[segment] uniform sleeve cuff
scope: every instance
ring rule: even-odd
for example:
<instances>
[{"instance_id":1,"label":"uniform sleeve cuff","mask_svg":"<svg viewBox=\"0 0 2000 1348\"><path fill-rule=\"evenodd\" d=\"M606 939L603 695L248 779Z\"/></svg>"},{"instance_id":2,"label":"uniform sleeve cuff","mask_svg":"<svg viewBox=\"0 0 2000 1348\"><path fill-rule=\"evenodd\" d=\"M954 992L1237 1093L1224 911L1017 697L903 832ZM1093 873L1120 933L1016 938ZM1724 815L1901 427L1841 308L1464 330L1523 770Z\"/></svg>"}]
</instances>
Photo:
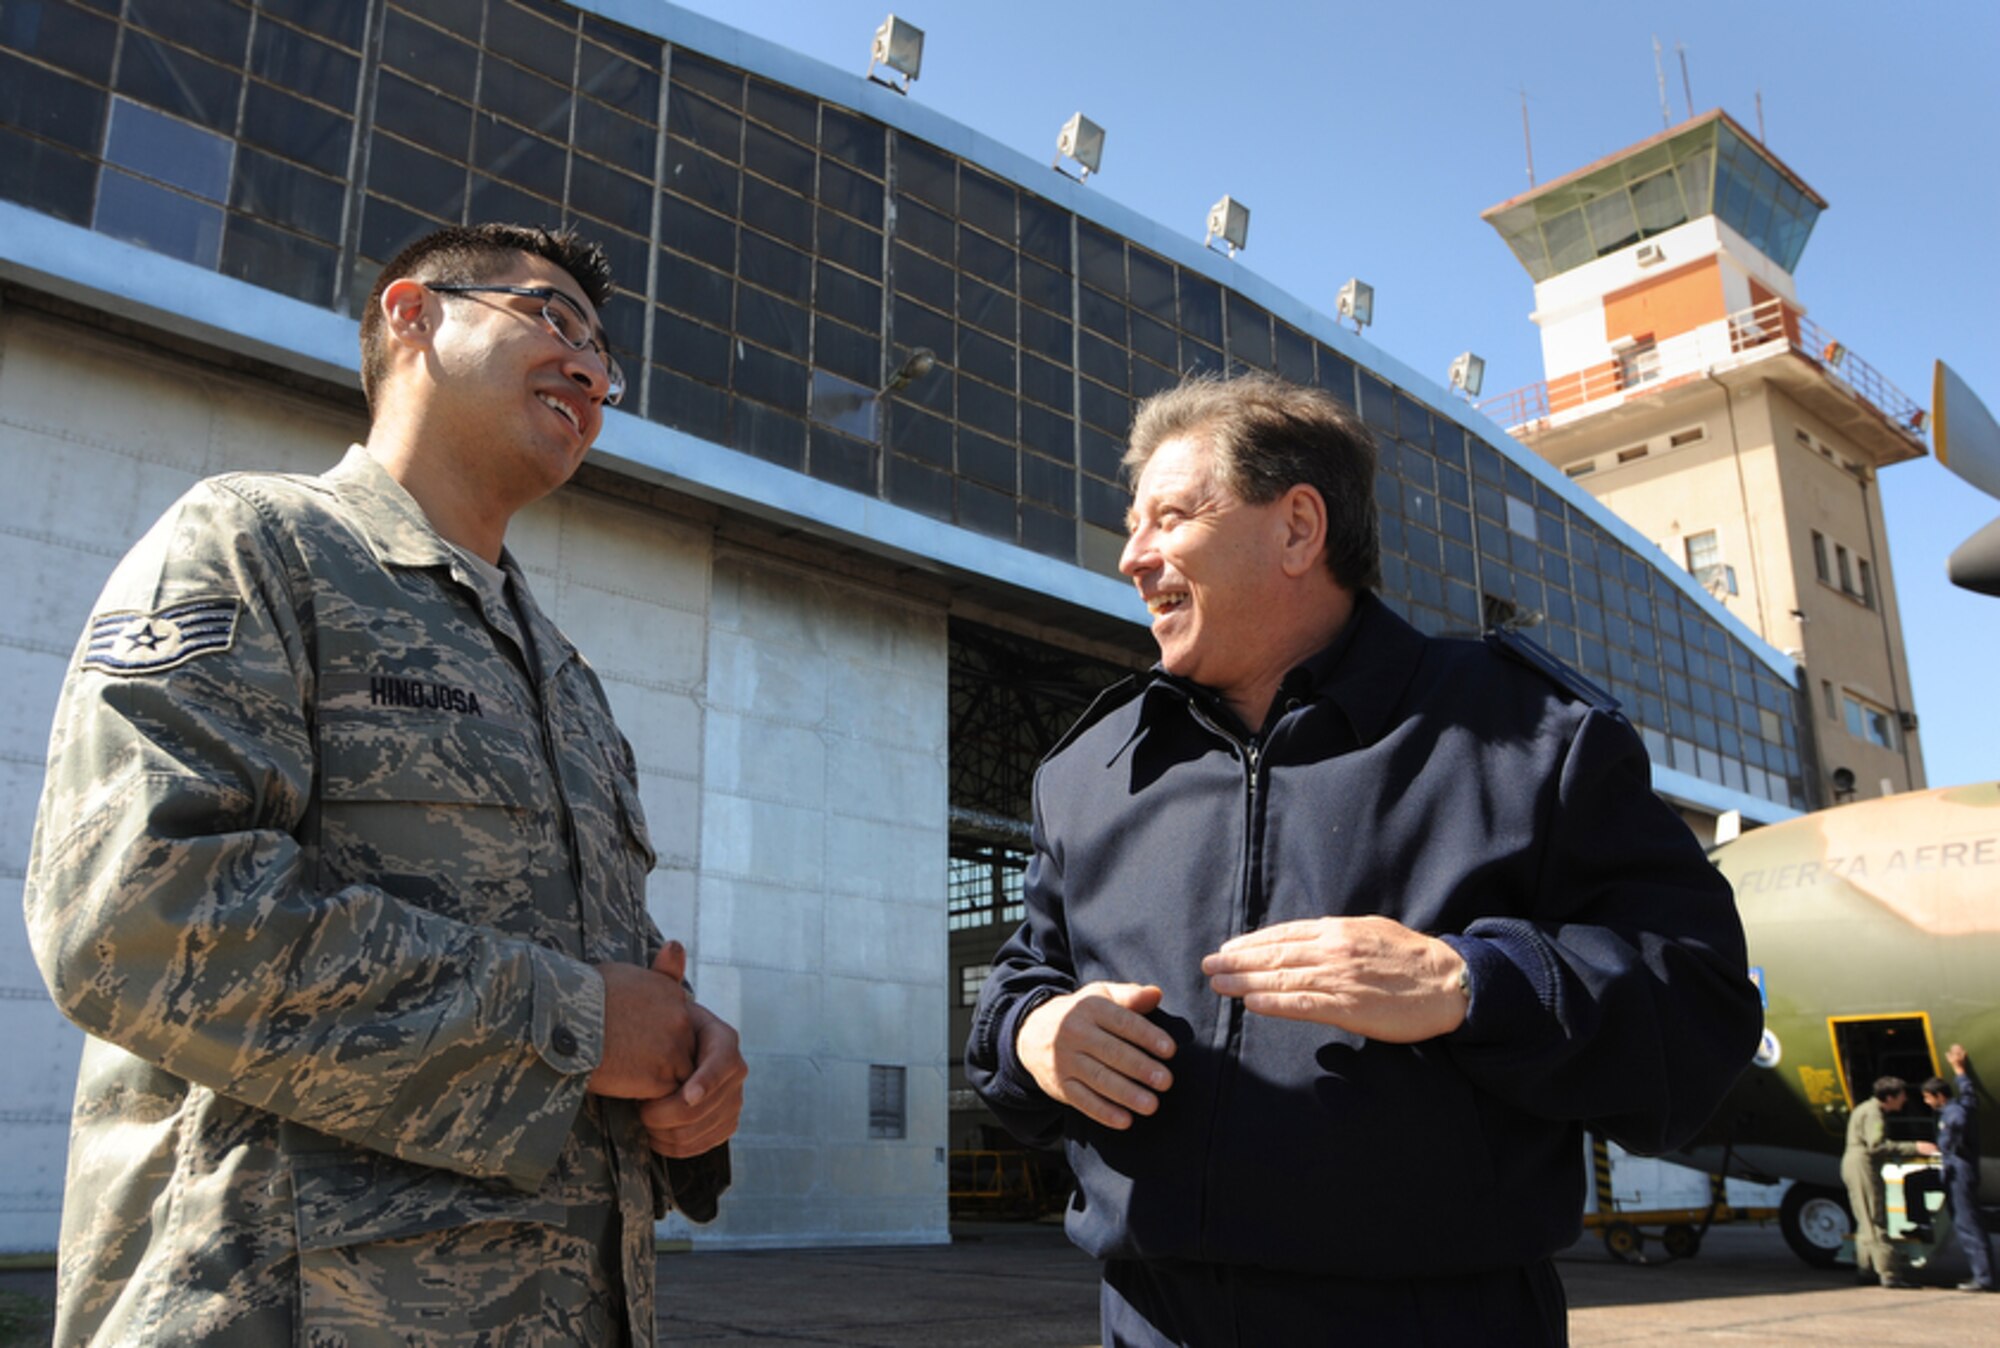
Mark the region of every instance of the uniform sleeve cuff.
<instances>
[{"instance_id":1,"label":"uniform sleeve cuff","mask_svg":"<svg viewBox=\"0 0 2000 1348\"><path fill-rule=\"evenodd\" d=\"M1503 1042L1511 1037L1532 1032L1541 1015L1541 1000L1532 981L1498 941L1463 935L1445 935L1440 938L1465 960L1469 975L1469 1001L1464 1022L1449 1036L1460 1042L1470 1044Z\"/></svg>"}]
</instances>

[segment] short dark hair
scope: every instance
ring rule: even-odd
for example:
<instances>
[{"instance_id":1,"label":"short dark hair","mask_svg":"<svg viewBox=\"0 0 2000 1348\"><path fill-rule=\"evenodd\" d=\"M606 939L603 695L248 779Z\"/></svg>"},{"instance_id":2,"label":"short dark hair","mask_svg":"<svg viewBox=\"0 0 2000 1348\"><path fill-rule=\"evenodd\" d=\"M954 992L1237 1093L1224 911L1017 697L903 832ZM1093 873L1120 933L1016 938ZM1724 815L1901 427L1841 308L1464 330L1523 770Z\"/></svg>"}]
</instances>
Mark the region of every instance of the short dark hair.
<instances>
[{"instance_id":1,"label":"short dark hair","mask_svg":"<svg viewBox=\"0 0 2000 1348\"><path fill-rule=\"evenodd\" d=\"M1953 1089L1951 1084L1941 1077L1933 1076L1925 1081L1920 1088L1922 1095L1937 1095L1950 1099L1953 1094Z\"/></svg>"},{"instance_id":2,"label":"short dark hair","mask_svg":"<svg viewBox=\"0 0 2000 1348\"><path fill-rule=\"evenodd\" d=\"M409 244L384 266L373 287L360 320L361 370L364 393L372 413L380 384L388 369L388 350L380 307L382 294L391 283L404 278L449 284L480 284L503 274L522 253L542 258L567 271L599 309L612 297L612 279L609 261L601 246L568 230L553 231L543 228L497 223L442 228Z\"/></svg>"},{"instance_id":3,"label":"short dark hair","mask_svg":"<svg viewBox=\"0 0 2000 1348\"><path fill-rule=\"evenodd\" d=\"M1380 586L1380 542L1374 483L1377 460L1374 438L1350 409L1323 390L1297 385L1272 375L1254 372L1232 378L1198 375L1146 399L1137 411L1122 464L1133 486L1154 453L1166 440L1186 436L1204 440L1221 483L1247 504L1267 504L1301 483L1315 489L1325 502L1328 517L1327 564L1341 587L1357 592Z\"/></svg>"},{"instance_id":4,"label":"short dark hair","mask_svg":"<svg viewBox=\"0 0 2000 1348\"><path fill-rule=\"evenodd\" d=\"M1873 1097L1879 1101L1885 1101L1897 1094L1907 1094L1907 1084L1902 1078L1894 1076L1882 1076L1875 1081L1873 1087Z\"/></svg>"}]
</instances>

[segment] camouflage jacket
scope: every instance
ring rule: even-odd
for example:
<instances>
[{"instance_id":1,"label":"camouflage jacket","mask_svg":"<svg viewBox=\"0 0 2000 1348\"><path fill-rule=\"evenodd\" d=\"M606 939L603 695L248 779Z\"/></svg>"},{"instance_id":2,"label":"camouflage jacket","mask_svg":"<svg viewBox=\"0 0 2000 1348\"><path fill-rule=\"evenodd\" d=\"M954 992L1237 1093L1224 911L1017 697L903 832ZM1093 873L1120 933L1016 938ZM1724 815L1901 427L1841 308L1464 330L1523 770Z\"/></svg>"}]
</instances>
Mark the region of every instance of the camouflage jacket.
<instances>
[{"instance_id":1,"label":"camouflage jacket","mask_svg":"<svg viewBox=\"0 0 2000 1348\"><path fill-rule=\"evenodd\" d=\"M653 1342L653 1222L666 1205L666 1177L628 1104L584 1098L602 1047L603 990L591 962L648 962L660 939L644 909L652 861L631 755L595 675L533 601L507 558L527 623L432 530L414 500L359 448L323 478L233 474L195 486L115 570L75 654L58 709L25 892L30 941L58 1006L89 1034L79 1074L63 1220L57 1342L285 1344L591 1342L607 1337L585 1314L626 1320L637 1343ZM616 1194L627 1304L611 1306L568 1217Z\"/></svg>"}]
</instances>

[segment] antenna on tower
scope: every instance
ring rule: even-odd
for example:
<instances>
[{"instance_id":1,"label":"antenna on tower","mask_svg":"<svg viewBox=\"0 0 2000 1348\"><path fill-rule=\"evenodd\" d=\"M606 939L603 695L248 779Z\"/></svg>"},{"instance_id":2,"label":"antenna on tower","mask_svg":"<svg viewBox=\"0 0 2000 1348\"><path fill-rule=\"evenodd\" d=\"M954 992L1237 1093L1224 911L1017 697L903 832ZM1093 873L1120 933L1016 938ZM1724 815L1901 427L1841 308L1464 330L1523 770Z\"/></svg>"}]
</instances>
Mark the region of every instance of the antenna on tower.
<instances>
[{"instance_id":1,"label":"antenna on tower","mask_svg":"<svg viewBox=\"0 0 2000 1348\"><path fill-rule=\"evenodd\" d=\"M1671 114L1667 95L1662 62L1662 48L1659 40L1655 34L1652 40L1656 71L1656 77L1663 128L1671 127Z\"/></svg>"},{"instance_id":2,"label":"antenna on tower","mask_svg":"<svg viewBox=\"0 0 2000 1348\"><path fill-rule=\"evenodd\" d=\"M1536 185L1536 178L1532 156L1532 143L1525 87L1523 85L1520 89L1520 96L1527 178L1531 188Z\"/></svg>"},{"instance_id":3,"label":"antenna on tower","mask_svg":"<svg viewBox=\"0 0 2000 1348\"><path fill-rule=\"evenodd\" d=\"M1760 143L1768 144L1765 127L1761 89L1756 89L1755 102L1758 125L1758 138Z\"/></svg>"},{"instance_id":4,"label":"antenna on tower","mask_svg":"<svg viewBox=\"0 0 2000 1348\"><path fill-rule=\"evenodd\" d=\"M1687 111L1687 116L1691 120L1694 114L1686 48L1684 44L1677 42L1676 47L1681 69L1684 89L1684 95Z\"/></svg>"}]
</instances>

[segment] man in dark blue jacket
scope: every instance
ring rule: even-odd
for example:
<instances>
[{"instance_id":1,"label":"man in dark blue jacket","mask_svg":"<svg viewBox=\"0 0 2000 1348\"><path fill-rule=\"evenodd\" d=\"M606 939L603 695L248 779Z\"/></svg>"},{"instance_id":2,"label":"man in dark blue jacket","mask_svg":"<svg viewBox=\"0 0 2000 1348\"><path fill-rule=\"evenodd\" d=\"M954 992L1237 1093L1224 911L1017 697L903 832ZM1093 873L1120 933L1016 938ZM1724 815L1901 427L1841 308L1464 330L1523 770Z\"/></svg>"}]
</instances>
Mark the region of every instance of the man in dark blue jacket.
<instances>
[{"instance_id":1,"label":"man in dark blue jacket","mask_svg":"<svg viewBox=\"0 0 2000 1348\"><path fill-rule=\"evenodd\" d=\"M1983 1222L1978 1195L1980 1155L1976 1088L1970 1073L1969 1054L1961 1044L1952 1044L1946 1053L1956 1078L1955 1089L1941 1078L1933 1078L1922 1085L1924 1101L1938 1114L1936 1147L1942 1163L1944 1185L1955 1230L1968 1262L1972 1277L1958 1285L1959 1291L1988 1292L1996 1290L1990 1243Z\"/></svg>"},{"instance_id":2,"label":"man in dark blue jacket","mask_svg":"<svg viewBox=\"0 0 2000 1348\"><path fill-rule=\"evenodd\" d=\"M1579 1234L1585 1124L1640 1152L1672 1148L1701 1124L1755 1049L1761 1019L1728 886L1651 786L1643 747L1608 697L1516 637L1476 642L1426 639L1379 602L1373 444L1351 413L1321 393L1257 376L1190 382L1141 406L1125 462L1136 483L1122 565L1151 611L1160 664L1094 705L1038 772L1026 922L999 954L975 1014L966 1071L989 1105L1025 1141L1066 1143L1080 1186L1067 1219L1075 1243L1104 1261L1103 1326L1106 1344L1561 1343L1566 1334L1562 1291L1549 1256Z\"/></svg>"}]
</instances>

